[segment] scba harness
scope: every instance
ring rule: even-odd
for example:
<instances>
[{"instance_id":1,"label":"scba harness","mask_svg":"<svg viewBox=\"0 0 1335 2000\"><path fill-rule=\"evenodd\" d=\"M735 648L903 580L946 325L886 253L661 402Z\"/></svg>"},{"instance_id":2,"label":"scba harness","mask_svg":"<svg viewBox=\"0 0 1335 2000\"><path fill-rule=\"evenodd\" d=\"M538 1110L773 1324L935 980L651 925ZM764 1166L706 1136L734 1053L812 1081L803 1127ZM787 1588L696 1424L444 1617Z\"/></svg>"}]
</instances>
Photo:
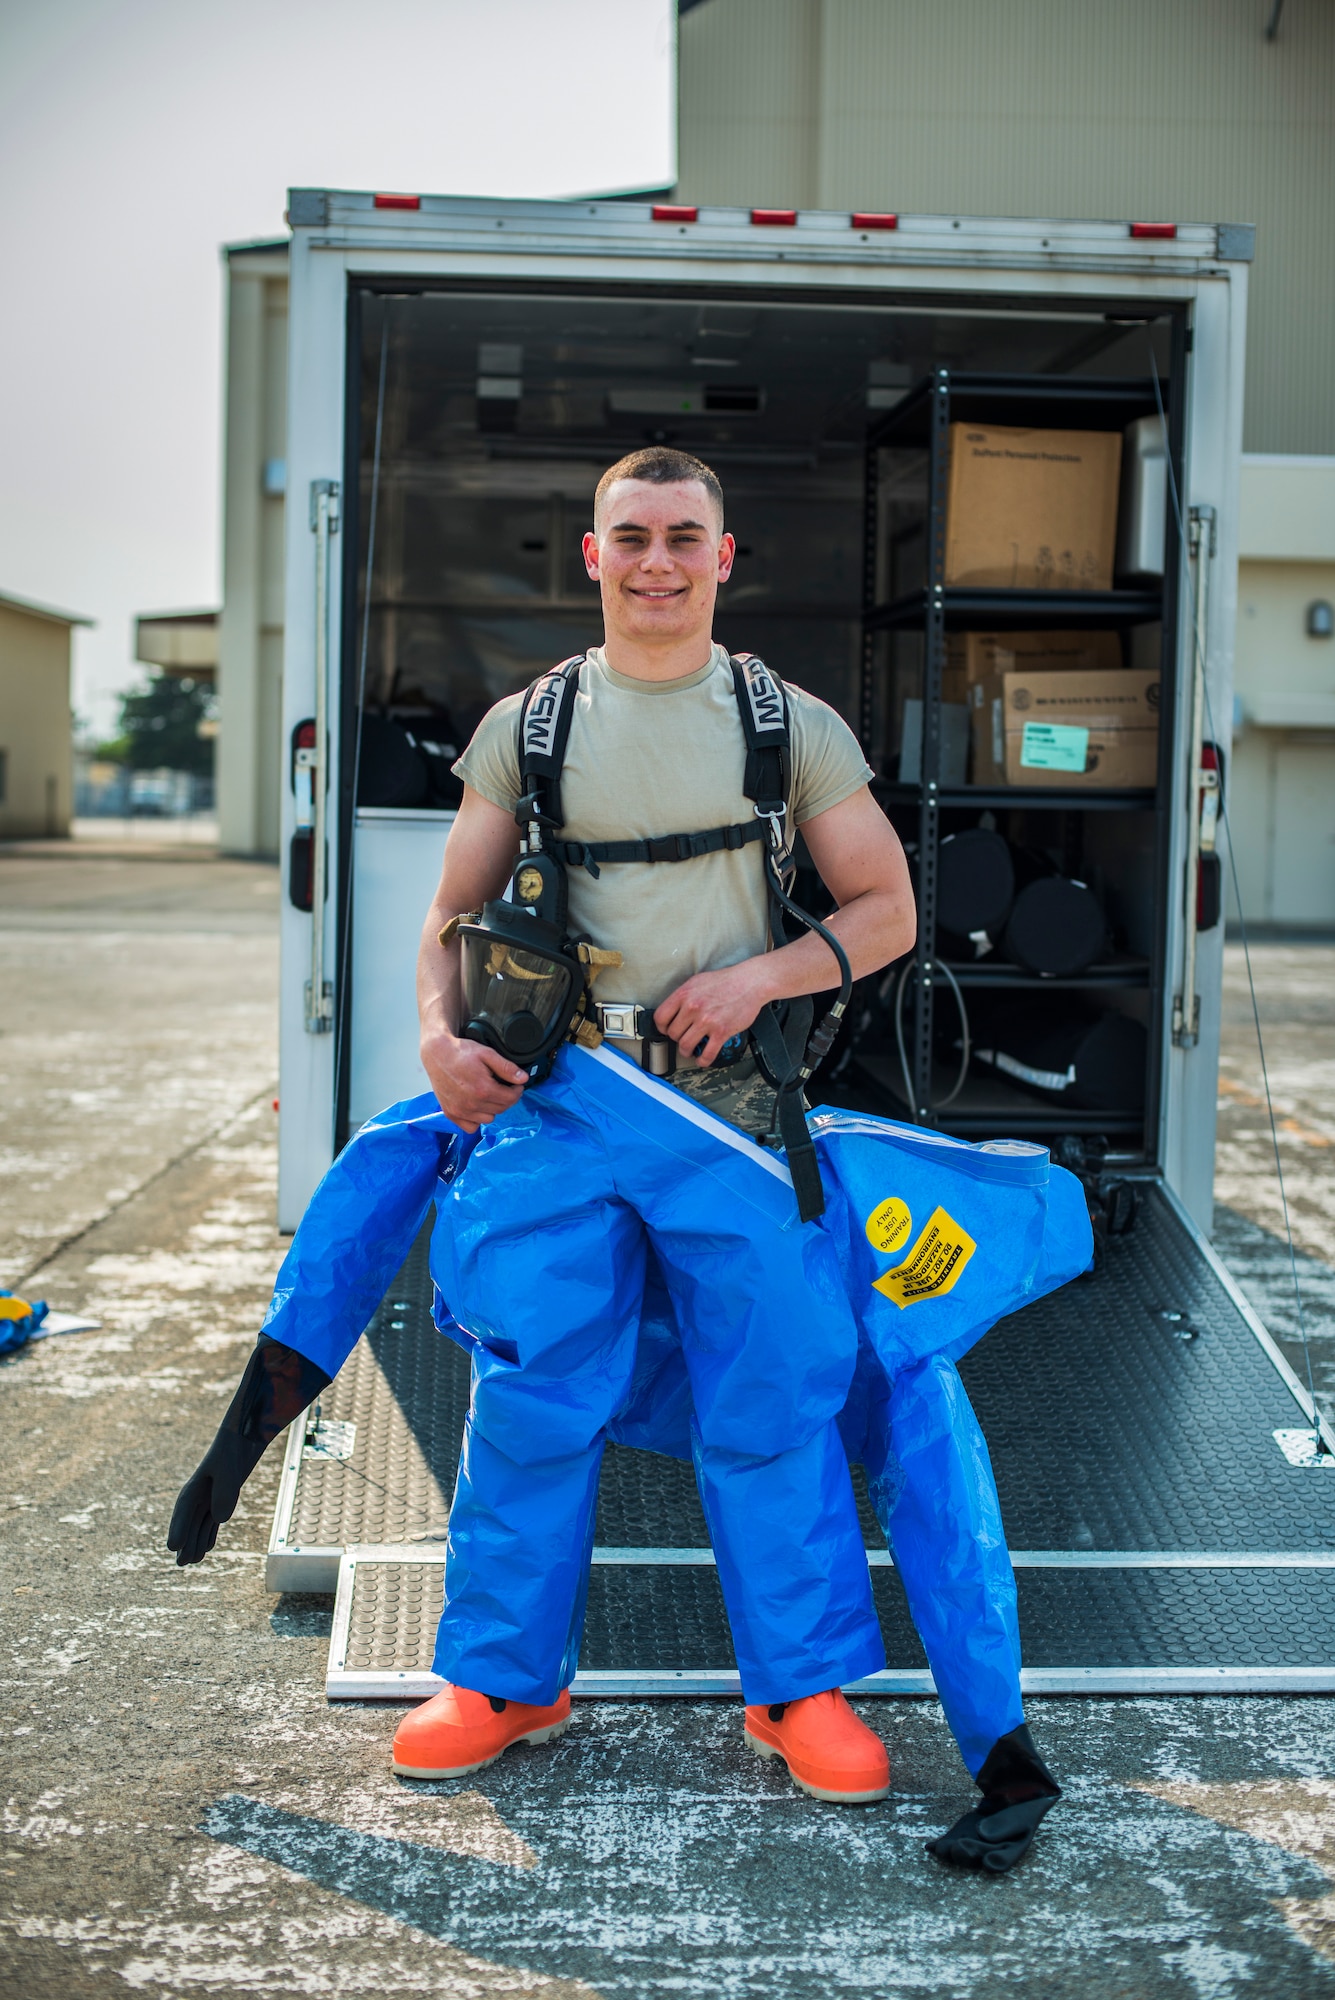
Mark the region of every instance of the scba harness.
<instances>
[{"instance_id":1,"label":"scba harness","mask_svg":"<svg viewBox=\"0 0 1335 2000\"><path fill-rule=\"evenodd\" d=\"M785 691L759 659L749 655L734 655L731 661L736 699L748 749L742 791L755 803L755 819L701 832L671 834L647 840L589 843L555 840L551 831L564 823L560 779L585 655L570 658L534 682L524 697L519 724L519 757L523 792L515 816L522 827L539 829L543 851L598 878L603 863L675 863L769 839L786 867L787 855L780 824L786 815L791 772L791 742Z\"/></svg>"},{"instance_id":2,"label":"scba harness","mask_svg":"<svg viewBox=\"0 0 1335 2000\"><path fill-rule=\"evenodd\" d=\"M561 778L585 655L573 656L536 680L525 695L519 718L518 744L522 794L514 816L526 835L515 882L522 876L526 857L545 856L597 878L603 866L629 863L673 864L761 843L769 895L771 936L776 949L789 942L782 923L785 912L823 939L836 958L841 980L838 997L809 1041L813 1007L809 998L766 1006L727 1059L736 1060L750 1047L776 1096L768 1143L781 1145L786 1154L803 1222L823 1214L824 1197L816 1153L805 1122L803 1087L832 1045L851 993L851 971L844 949L828 929L790 899L794 867L785 829L791 780L791 736L786 689L755 655L739 654L731 657L734 693L747 748L742 790L753 805L753 819L715 828L626 841L582 842L559 838L564 823ZM608 1005L591 1009L603 1032L640 1040L646 1049L668 1042L657 1033L648 1009Z\"/></svg>"}]
</instances>

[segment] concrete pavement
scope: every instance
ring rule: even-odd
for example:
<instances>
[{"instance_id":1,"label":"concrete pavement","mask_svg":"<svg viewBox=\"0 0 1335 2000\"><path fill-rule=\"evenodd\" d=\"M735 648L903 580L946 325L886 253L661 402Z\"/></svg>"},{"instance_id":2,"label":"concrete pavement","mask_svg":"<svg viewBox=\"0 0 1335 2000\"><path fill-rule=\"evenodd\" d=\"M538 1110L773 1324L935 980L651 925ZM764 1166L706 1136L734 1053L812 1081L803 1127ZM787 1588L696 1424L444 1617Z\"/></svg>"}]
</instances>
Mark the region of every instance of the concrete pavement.
<instances>
[{"instance_id":1,"label":"concrete pavement","mask_svg":"<svg viewBox=\"0 0 1335 2000\"><path fill-rule=\"evenodd\" d=\"M1318 1395L1326 1412L1335 1411L1335 946L1264 941L1253 947L1252 956L1275 1122L1272 1135L1243 950L1237 943L1227 946L1216 1171L1215 1241L1305 1383L1308 1366L1300 1329L1300 1307ZM1274 1159L1277 1140L1295 1249L1296 1291L1284 1230L1284 1207Z\"/></svg>"},{"instance_id":2,"label":"concrete pavement","mask_svg":"<svg viewBox=\"0 0 1335 2000\"><path fill-rule=\"evenodd\" d=\"M1033 1703L1034 1732L1070 1790L1025 1867L1002 1882L954 1876L927 1858L921 1840L963 1810L971 1789L934 1703L863 1703L891 1746L894 1792L886 1806L855 1814L815 1804L744 1752L734 1704L580 1703L574 1728L553 1748L517 1751L464 1787L398 1785L385 1767L395 1710L327 1705L321 1692L330 1603L265 1593L261 1569L278 1468L271 1453L208 1564L178 1572L162 1545L172 1498L210 1437L244 1363L283 1247L273 1228L275 873L191 854L101 855L0 854L0 1283L30 1275L55 1306L97 1310L102 1332L42 1342L0 1368L5 1470L0 1542L6 1821L0 1849L0 1986L19 2000L139 1991L157 1994L756 1996L1089 1996L1335 1995L1335 1699ZM1329 1136L1335 1135L1335 951L1267 945L1258 955L1280 1116L1308 1295L1325 1314L1331 1281ZM1231 953L1220 1178L1222 1234L1276 1323L1274 1214ZM1332 1390L1335 1349L1318 1329L1315 1364Z\"/></svg>"}]
</instances>

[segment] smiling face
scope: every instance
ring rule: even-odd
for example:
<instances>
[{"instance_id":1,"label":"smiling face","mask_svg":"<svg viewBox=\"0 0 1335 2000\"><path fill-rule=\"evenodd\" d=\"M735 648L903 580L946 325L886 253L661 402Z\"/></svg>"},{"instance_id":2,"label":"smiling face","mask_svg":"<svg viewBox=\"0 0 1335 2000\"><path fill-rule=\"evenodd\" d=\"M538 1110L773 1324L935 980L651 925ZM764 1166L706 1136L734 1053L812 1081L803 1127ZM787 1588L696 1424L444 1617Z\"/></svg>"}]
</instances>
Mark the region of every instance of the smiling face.
<instances>
[{"instance_id":1,"label":"smiling face","mask_svg":"<svg viewBox=\"0 0 1335 2000\"><path fill-rule=\"evenodd\" d=\"M734 539L723 531L717 506L699 480L664 484L628 479L615 482L603 495L594 532L584 536L583 549L588 575L600 585L607 636L651 645L657 642L674 646L698 637L706 644L711 640L716 587L730 575L735 551Z\"/></svg>"}]
</instances>

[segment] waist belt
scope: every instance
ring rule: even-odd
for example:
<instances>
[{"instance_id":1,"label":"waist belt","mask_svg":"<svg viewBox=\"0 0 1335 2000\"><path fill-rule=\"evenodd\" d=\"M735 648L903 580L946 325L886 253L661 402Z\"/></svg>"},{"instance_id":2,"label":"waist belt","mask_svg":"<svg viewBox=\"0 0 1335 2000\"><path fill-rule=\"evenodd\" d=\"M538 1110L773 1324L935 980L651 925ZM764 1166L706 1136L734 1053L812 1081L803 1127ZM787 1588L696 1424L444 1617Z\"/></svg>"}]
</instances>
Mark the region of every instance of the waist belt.
<instances>
[{"instance_id":1,"label":"waist belt","mask_svg":"<svg viewBox=\"0 0 1335 2000\"><path fill-rule=\"evenodd\" d=\"M680 1049L677 1043L657 1030L652 1010L634 1002L604 1003L590 1003L590 1014L604 1038L625 1045L646 1072L657 1076L672 1075L678 1070L703 1071L706 1066ZM731 1068L747 1050L749 1036L740 1032L727 1040L710 1067L717 1073Z\"/></svg>"},{"instance_id":2,"label":"waist belt","mask_svg":"<svg viewBox=\"0 0 1335 2000\"><path fill-rule=\"evenodd\" d=\"M698 832L672 834L644 840L586 843L544 837L543 848L568 866L583 867L595 878L600 874L599 863L675 863L722 851L735 851L767 837L767 824L759 818L750 821Z\"/></svg>"},{"instance_id":3,"label":"waist belt","mask_svg":"<svg viewBox=\"0 0 1335 2000\"><path fill-rule=\"evenodd\" d=\"M651 1010L636 1003L594 1003L590 1010L604 1038L627 1046L626 1053L633 1055L643 1070L657 1076L672 1075L679 1066L699 1067L688 1058L679 1056L676 1044L657 1030Z\"/></svg>"}]
</instances>

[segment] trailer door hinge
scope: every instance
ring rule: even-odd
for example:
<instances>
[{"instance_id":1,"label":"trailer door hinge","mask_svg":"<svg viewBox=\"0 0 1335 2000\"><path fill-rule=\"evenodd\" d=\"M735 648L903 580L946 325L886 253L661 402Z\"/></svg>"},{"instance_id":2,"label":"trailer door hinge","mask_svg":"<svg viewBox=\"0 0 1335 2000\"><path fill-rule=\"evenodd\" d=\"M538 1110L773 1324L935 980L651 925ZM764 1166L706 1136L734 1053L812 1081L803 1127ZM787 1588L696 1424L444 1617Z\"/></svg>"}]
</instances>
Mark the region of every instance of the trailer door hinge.
<instances>
[{"instance_id":1,"label":"trailer door hinge","mask_svg":"<svg viewBox=\"0 0 1335 2000\"><path fill-rule=\"evenodd\" d=\"M1192 995L1191 1021L1188 1027L1182 995L1178 994L1174 999L1172 1019L1172 1041L1174 1046L1186 1048L1196 1047L1199 1039L1200 1017L1200 995Z\"/></svg>"},{"instance_id":2,"label":"trailer door hinge","mask_svg":"<svg viewBox=\"0 0 1335 2000\"><path fill-rule=\"evenodd\" d=\"M328 479L317 479L310 482L310 527L313 532L319 527L319 502L322 497L327 497L327 525L330 532L337 532L340 524L340 482Z\"/></svg>"},{"instance_id":3,"label":"trailer door hinge","mask_svg":"<svg viewBox=\"0 0 1335 2000\"><path fill-rule=\"evenodd\" d=\"M308 980L304 986L305 1027L308 1032L319 1033L327 1032L333 1027L333 990L331 982L323 981L321 997L317 1003L313 1003L313 984Z\"/></svg>"},{"instance_id":4,"label":"trailer door hinge","mask_svg":"<svg viewBox=\"0 0 1335 2000\"><path fill-rule=\"evenodd\" d=\"M1217 509L1210 503L1192 504L1189 510L1189 544L1191 555L1196 556L1199 552L1202 539L1206 538L1206 553L1211 560L1217 555L1218 531Z\"/></svg>"}]
</instances>

